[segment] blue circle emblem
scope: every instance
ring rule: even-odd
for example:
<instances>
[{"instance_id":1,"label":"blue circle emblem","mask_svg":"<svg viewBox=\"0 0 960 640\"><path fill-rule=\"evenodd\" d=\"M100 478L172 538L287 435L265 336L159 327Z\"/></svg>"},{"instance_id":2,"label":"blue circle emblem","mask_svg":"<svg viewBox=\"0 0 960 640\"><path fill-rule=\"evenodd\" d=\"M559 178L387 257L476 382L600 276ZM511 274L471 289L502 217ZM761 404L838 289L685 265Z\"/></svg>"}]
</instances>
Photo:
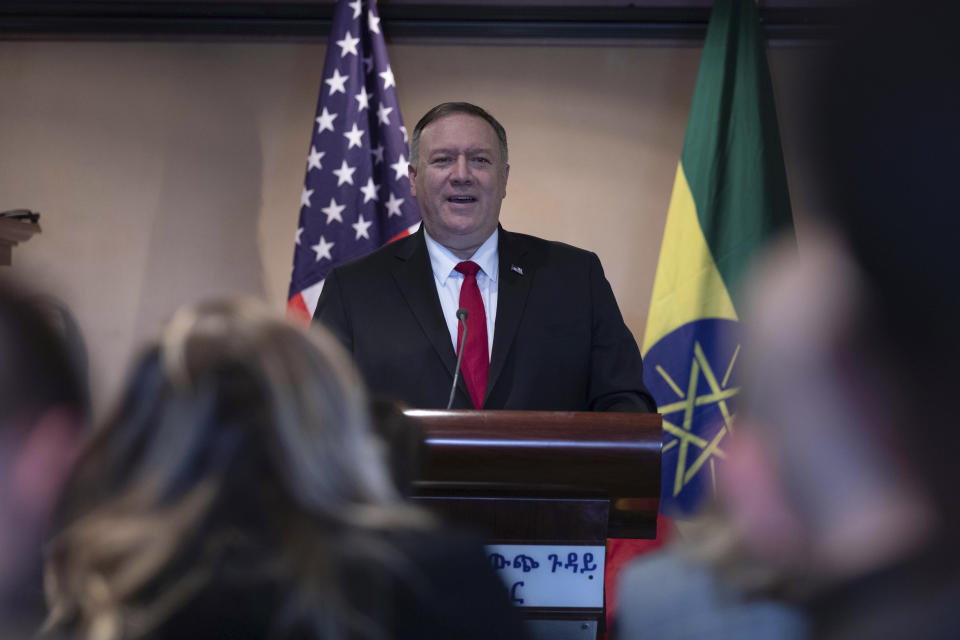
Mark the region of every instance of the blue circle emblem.
<instances>
[{"instance_id":1,"label":"blue circle emblem","mask_svg":"<svg viewBox=\"0 0 960 640\"><path fill-rule=\"evenodd\" d=\"M739 353L738 321L712 318L699 320L685 324L668 334L649 349L644 360L644 381L655 398L663 418L663 438L661 512L672 517L692 516L714 488L719 465L725 456L724 447L731 428L738 392L737 360Z\"/></svg>"}]
</instances>

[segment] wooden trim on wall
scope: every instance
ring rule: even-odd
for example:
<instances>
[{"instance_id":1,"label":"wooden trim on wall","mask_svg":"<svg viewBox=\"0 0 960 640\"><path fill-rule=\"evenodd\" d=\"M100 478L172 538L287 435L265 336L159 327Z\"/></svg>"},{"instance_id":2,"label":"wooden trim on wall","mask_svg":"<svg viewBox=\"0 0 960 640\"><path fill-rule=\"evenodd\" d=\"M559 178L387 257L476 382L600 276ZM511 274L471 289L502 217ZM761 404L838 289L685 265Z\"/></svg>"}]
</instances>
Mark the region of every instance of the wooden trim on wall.
<instances>
[{"instance_id":1,"label":"wooden trim on wall","mask_svg":"<svg viewBox=\"0 0 960 640\"><path fill-rule=\"evenodd\" d=\"M330 29L334 6L331 2L262 1L177 1L155 0L151 2L26 0L0 3L0 38L92 37L96 38L209 36L243 38L255 37L325 39ZM710 8L692 0L686 3L671 2L660 5L629 6L593 5L584 2L547 6L540 4L473 4L444 2L380 4L379 11L390 39L499 40L524 40L553 39L591 41L620 40L703 40ZM760 13L769 39L818 40L828 36L837 20L839 7L826 4L819 6L763 6Z\"/></svg>"}]
</instances>

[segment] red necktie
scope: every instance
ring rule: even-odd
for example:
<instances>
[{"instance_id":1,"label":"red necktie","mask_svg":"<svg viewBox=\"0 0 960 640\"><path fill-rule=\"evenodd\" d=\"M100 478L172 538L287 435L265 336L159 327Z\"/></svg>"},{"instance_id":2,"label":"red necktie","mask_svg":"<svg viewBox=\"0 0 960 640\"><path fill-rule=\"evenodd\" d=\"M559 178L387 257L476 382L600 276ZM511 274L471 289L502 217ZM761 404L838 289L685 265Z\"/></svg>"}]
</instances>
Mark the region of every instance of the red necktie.
<instances>
[{"instance_id":1,"label":"red necktie","mask_svg":"<svg viewBox=\"0 0 960 640\"><path fill-rule=\"evenodd\" d=\"M460 293L459 305L468 312L466 323L467 327L467 341L463 348L462 371L465 382L475 408L482 408L489 370L489 360L487 326L484 306L476 279L480 266L471 261L465 261L456 265L455 270L464 275L464 279ZM457 349L460 349L462 337L462 327L458 325Z\"/></svg>"}]
</instances>

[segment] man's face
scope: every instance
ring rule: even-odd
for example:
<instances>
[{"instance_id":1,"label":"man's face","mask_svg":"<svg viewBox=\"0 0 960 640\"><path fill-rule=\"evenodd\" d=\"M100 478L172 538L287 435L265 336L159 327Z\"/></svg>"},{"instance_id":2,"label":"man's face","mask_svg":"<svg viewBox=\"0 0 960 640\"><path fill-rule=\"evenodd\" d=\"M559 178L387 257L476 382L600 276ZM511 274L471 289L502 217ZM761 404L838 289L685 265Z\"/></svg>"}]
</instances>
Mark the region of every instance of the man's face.
<instances>
[{"instance_id":1,"label":"man's face","mask_svg":"<svg viewBox=\"0 0 960 640\"><path fill-rule=\"evenodd\" d=\"M504 198L509 167L502 159L498 140L494 129L483 119L463 113L454 113L431 123L421 132L417 165L409 165L409 175L412 195L417 198L424 225L431 237L454 252L467 257L496 230L502 199Z\"/></svg>"}]
</instances>

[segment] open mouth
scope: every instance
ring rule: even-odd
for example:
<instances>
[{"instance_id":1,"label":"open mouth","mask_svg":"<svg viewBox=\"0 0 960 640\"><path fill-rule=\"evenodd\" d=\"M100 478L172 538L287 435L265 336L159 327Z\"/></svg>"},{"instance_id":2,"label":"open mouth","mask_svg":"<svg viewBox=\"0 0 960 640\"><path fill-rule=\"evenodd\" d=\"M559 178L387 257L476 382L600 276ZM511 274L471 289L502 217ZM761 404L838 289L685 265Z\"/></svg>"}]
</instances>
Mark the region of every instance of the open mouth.
<instances>
[{"instance_id":1,"label":"open mouth","mask_svg":"<svg viewBox=\"0 0 960 640\"><path fill-rule=\"evenodd\" d=\"M465 195L455 195L447 198L448 202L456 204L467 204L476 202L477 198L473 196Z\"/></svg>"}]
</instances>

